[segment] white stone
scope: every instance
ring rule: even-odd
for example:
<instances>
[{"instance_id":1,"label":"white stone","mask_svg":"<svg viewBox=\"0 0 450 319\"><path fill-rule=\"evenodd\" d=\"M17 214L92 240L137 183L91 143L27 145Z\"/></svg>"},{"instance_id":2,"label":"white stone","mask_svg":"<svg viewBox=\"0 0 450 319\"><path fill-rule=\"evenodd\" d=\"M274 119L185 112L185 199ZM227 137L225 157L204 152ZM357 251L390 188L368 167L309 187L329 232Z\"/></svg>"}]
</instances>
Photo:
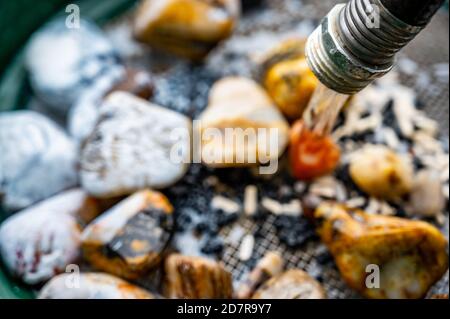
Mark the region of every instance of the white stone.
<instances>
[{"instance_id":1,"label":"white stone","mask_svg":"<svg viewBox=\"0 0 450 319\"><path fill-rule=\"evenodd\" d=\"M76 148L61 129L47 118L33 111L17 111L17 112L0 113L0 192L2 199L2 203L7 210L19 210L39 201L47 198L61 191L75 186L78 181L76 166L77 162Z\"/></svg>"},{"instance_id":2,"label":"white stone","mask_svg":"<svg viewBox=\"0 0 450 319\"><path fill-rule=\"evenodd\" d=\"M92 195L104 198L130 194L144 188L164 188L172 185L184 176L189 166L190 144L191 121L187 117L124 92L116 92L109 95L100 108L100 116L99 121L93 133L88 139L81 152L81 181L84 188Z\"/></svg>"},{"instance_id":3,"label":"white stone","mask_svg":"<svg viewBox=\"0 0 450 319\"><path fill-rule=\"evenodd\" d=\"M109 41L98 27L94 24L84 20L80 20L80 28L67 28L66 23L66 17L51 20L33 35L26 49L26 65L30 75L31 84L36 94L49 106L56 110L64 112L68 110L80 95L83 90L91 85L94 80L102 75L109 68L118 64L117 54Z\"/></svg>"},{"instance_id":4,"label":"white stone","mask_svg":"<svg viewBox=\"0 0 450 319\"><path fill-rule=\"evenodd\" d=\"M80 241L80 229L76 218L78 213L83 209L87 197L86 193L79 189L75 189L58 195L22 211L7 219L0 227L0 254L7 269L16 277L28 284L36 284L47 280L59 273L65 271L66 266L76 261L79 255Z\"/></svg>"}]
</instances>

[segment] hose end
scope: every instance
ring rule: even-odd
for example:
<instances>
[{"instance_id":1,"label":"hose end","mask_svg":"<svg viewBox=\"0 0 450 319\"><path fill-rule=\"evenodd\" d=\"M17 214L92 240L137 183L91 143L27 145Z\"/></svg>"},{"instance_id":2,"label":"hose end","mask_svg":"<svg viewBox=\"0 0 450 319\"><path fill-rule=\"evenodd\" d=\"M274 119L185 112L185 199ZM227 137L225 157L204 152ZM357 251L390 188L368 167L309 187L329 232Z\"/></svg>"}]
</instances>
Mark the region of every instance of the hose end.
<instances>
[{"instance_id":1,"label":"hose end","mask_svg":"<svg viewBox=\"0 0 450 319\"><path fill-rule=\"evenodd\" d=\"M344 94L354 94L362 90L376 79L381 77L390 71L394 64L396 53L409 43L425 26L412 26L398 19L387 10L380 0L352 0L348 3L335 6L323 20L320 25L309 37L306 46L306 57L309 65L314 73L323 84L337 92Z\"/></svg>"}]
</instances>

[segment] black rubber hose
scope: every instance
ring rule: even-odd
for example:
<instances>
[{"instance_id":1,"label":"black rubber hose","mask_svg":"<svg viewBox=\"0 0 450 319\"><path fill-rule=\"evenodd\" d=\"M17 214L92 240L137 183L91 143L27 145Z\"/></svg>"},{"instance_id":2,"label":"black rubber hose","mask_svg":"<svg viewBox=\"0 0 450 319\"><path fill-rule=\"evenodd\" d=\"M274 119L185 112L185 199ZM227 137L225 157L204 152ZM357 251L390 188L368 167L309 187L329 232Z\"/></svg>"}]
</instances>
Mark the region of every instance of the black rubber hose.
<instances>
[{"instance_id":1,"label":"black rubber hose","mask_svg":"<svg viewBox=\"0 0 450 319\"><path fill-rule=\"evenodd\" d=\"M384 6L395 16L399 19L411 25L418 26L423 26L427 24L440 7L444 4L445 0L381 0Z\"/></svg>"},{"instance_id":2,"label":"black rubber hose","mask_svg":"<svg viewBox=\"0 0 450 319\"><path fill-rule=\"evenodd\" d=\"M264 0L242 0L241 2L243 11L245 12L256 8L264 3Z\"/></svg>"}]
</instances>

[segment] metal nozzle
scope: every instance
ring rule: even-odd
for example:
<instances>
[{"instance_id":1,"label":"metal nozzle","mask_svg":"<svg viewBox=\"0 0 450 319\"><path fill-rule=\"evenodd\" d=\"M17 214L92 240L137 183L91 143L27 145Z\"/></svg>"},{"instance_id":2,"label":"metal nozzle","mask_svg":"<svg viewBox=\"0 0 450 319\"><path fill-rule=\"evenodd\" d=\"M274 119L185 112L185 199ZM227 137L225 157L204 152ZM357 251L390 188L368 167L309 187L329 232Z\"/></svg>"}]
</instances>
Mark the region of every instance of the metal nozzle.
<instances>
[{"instance_id":1,"label":"metal nozzle","mask_svg":"<svg viewBox=\"0 0 450 319\"><path fill-rule=\"evenodd\" d=\"M323 20L321 24L309 37L306 47L306 56L310 67L321 82L331 89L343 94L355 94L367 86L376 79L384 75L391 70L394 64L395 54L410 42L426 25L414 26L406 23L394 16L383 4L381 0L352 0L348 3L335 6Z\"/></svg>"}]
</instances>

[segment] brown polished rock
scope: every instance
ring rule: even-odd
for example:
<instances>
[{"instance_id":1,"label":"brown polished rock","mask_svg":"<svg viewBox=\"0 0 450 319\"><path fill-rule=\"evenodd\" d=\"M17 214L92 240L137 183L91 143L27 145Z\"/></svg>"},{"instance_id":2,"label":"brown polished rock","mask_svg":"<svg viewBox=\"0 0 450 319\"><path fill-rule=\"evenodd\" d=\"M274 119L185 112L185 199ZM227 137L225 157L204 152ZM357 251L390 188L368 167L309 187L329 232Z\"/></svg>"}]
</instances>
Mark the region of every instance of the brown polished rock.
<instances>
[{"instance_id":1,"label":"brown polished rock","mask_svg":"<svg viewBox=\"0 0 450 319\"><path fill-rule=\"evenodd\" d=\"M169 0L165 1L155 0L144 0L138 10L134 22L134 33L137 40L141 42L146 43L156 48L193 60L200 60L206 56L219 42L227 38L232 32L237 22L240 12L240 2L236 0Z\"/></svg>"},{"instance_id":2,"label":"brown polished rock","mask_svg":"<svg viewBox=\"0 0 450 319\"><path fill-rule=\"evenodd\" d=\"M84 256L95 268L131 280L141 278L158 265L166 250L171 240L174 225L173 214L173 208L166 197L160 193L147 190L143 190L127 198L106 212L88 225L82 234L82 245Z\"/></svg>"},{"instance_id":3,"label":"brown polished rock","mask_svg":"<svg viewBox=\"0 0 450 319\"><path fill-rule=\"evenodd\" d=\"M165 265L164 294L167 298L186 299L228 299L232 297L233 291L231 274L224 269L222 265L212 260L200 257L193 257L174 254L166 258Z\"/></svg>"}]
</instances>

